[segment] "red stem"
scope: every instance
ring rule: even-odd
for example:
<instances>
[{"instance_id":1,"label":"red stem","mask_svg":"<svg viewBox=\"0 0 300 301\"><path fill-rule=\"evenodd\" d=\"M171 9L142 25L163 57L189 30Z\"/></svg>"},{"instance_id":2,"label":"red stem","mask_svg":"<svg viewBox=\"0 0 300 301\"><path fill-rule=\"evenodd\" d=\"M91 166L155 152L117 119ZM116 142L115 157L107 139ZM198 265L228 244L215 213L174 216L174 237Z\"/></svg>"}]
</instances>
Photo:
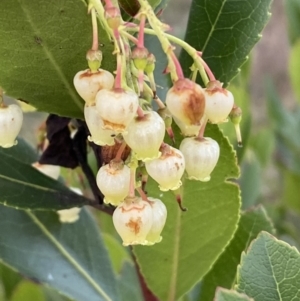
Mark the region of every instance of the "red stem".
<instances>
[{"instance_id":1,"label":"red stem","mask_svg":"<svg viewBox=\"0 0 300 301\"><path fill-rule=\"evenodd\" d=\"M106 8L110 8L113 7L113 4L111 0L105 0Z\"/></svg>"},{"instance_id":2,"label":"red stem","mask_svg":"<svg viewBox=\"0 0 300 301\"><path fill-rule=\"evenodd\" d=\"M129 197L135 197L135 178L136 170L135 168L131 168L130 173L130 177L129 192Z\"/></svg>"},{"instance_id":3,"label":"red stem","mask_svg":"<svg viewBox=\"0 0 300 301\"><path fill-rule=\"evenodd\" d=\"M137 47L142 48L144 48L144 31L146 19L146 17L143 13L141 16L139 28L138 41Z\"/></svg>"},{"instance_id":4,"label":"red stem","mask_svg":"<svg viewBox=\"0 0 300 301\"><path fill-rule=\"evenodd\" d=\"M140 187L136 188L136 189L140 195L141 197L144 201L148 201L147 196L141 187Z\"/></svg>"},{"instance_id":5,"label":"red stem","mask_svg":"<svg viewBox=\"0 0 300 301\"><path fill-rule=\"evenodd\" d=\"M117 54L117 68L115 82L115 89L122 89L122 58L120 54Z\"/></svg>"},{"instance_id":6,"label":"red stem","mask_svg":"<svg viewBox=\"0 0 300 301\"><path fill-rule=\"evenodd\" d=\"M207 74L210 80L210 81L214 81L216 80L214 75L209 67L203 59L202 62L202 63Z\"/></svg>"},{"instance_id":7,"label":"red stem","mask_svg":"<svg viewBox=\"0 0 300 301\"><path fill-rule=\"evenodd\" d=\"M98 27L96 13L95 8L93 8L91 9L92 23L92 36L93 40L92 43L92 47L91 49L95 51L98 50Z\"/></svg>"},{"instance_id":8,"label":"red stem","mask_svg":"<svg viewBox=\"0 0 300 301\"><path fill-rule=\"evenodd\" d=\"M137 110L137 113L139 118L143 118L144 117L144 113L141 107L139 106Z\"/></svg>"},{"instance_id":9,"label":"red stem","mask_svg":"<svg viewBox=\"0 0 300 301\"><path fill-rule=\"evenodd\" d=\"M122 155L127 145L125 141L123 141L117 152L115 159L117 161L122 160Z\"/></svg>"},{"instance_id":10,"label":"red stem","mask_svg":"<svg viewBox=\"0 0 300 301\"><path fill-rule=\"evenodd\" d=\"M177 72L178 79L183 79L184 77L184 75L180 64L179 61L176 56L174 52L172 50L171 53L171 57L174 63L176 70L176 74Z\"/></svg>"},{"instance_id":11,"label":"red stem","mask_svg":"<svg viewBox=\"0 0 300 301\"><path fill-rule=\"evenodd\" d=\"M198 138L198 139L202 139L204 138L204 134L206 126L208 120L206 117L199 131Z\"/></svg>"}]
</instances>

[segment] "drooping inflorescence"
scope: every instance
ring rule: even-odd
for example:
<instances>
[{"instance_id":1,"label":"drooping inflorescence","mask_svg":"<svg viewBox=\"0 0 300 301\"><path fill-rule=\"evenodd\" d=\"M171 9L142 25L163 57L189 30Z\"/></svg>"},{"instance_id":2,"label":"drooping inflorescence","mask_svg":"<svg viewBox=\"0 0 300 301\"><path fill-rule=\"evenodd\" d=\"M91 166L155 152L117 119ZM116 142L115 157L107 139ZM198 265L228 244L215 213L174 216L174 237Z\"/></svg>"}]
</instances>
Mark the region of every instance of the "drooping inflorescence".
<instances>
[{"instance_id":1,"label":"drooping inflorescence","mask_svg":"<svg viewBox=\"0 0 300 301\"><path fill-rule=\"evenodd\" d=\"M88 68L77 72L73 78L74 87L85 103L84 116L89 133L87 140L97 146L117 148L116 154L104 163L97 173L96 180L97 185L104 197L104 203L116 207L113 216L113 222L125 245L141 244L150 245L161 241L161 234L167 218L167 210L163 201L146 193L145 187L148 175L156 182L160 191L172 191L181 209L185 210L181 204L182 199L181 190L183 179L201 181L209 181L220 156L220 148L217 141L204 135L207 123L219 124L229 119L234 123L239 143L241 143L239 124L241 120L241 110L234 103L233 95L218 81L202 58L200 52L181 40L166 33L169 27L158 19L147 0L138 0L140 9L133 22L124 22L120 10L111 0L100 1L89 0L88 10L92 20L92 47L87 52L86 56ZM144 44L144 34L156 35L169 62L164 70L169 74L172 82L164 101L158 99L154 74L156 59L154 54L150 52ZM5 106L1 96L0 103L0 146L5 147L13 146L22 123L22 111L15 105ZM102 54L98 47L98 24L97 17L114 44L114 53L116 57L116 67L115 76L110 71L101 69ZM174 52L173 42L189 52L192 58L192 75L189 79L183 72L179 61ZM172 125L173 121L177 124L182 135L181 141L175 141ZM203 86L196 82L198 72L202 78ZM129 156L123 156L126 148L131 150ZM138 174L142 174L142 183L136 180ZM167 143L167 136L171 137L171 142ZM42 171L42 166L34 166ZM152 101L157 105L152 107ZM158 106L157 110L152 109Z\"/></svg>"},{"instance_id":2,"label":"drooping inflorescence","mask_svg":"<svg viewBox=\"0 0 300 301\"><path fill-rule=\"evenodd\" d=\"M218 142L209 137L203 137L207 122L218 124L223 122L234 115L234 98L230 91L222 87L222 83L216 80L212 72L201 57L200 53L184 42L165 33L167 26L159 21L147 1L140 0L140 12L135 16L137 23L124 23L119 10L110 0L105 0L105 8L98 2L91 0L89 5L96 10L105 30L114 42L117 59L116 75L113 87L101 87L103 80L99 78L98 90L93 99L86 100L85 119L91 134L90 140L99 145L112 145L117 136L131 149L130 155L125 162L121 160L120 153L107 164L101 167L97 176L98 187L104 195L104 202L117 207L113 215L114 226L126 245L137 244L150 245L161 240L160 234L166 221L167 213L166 208L162 201L145 195L145 183L148 175L156 181L160 190L164 191L173 190L180 207L182 198L179 192L183 176L190 180L209 181L220 155ZM166 96L165 103L157 97L155 78L153 74L156 60L144 45L144 33L149 33L157 36L168 59L166 70L170 75L173 82ZM174 48L170 41L175 42L193 54L193 80L185 77L179 62L174 53ZM172 119L175 121L184 137L178 149L164 142L166 131L174 143L174 136L172 128ZM201 86L195 82L198 70L206 87ZM142 187L136 179L136 171L142 172ZM75 76L74 84L80 95L84 93L77 86L77 78L79 73ZM159 108L156 113L152 107L152 99L156 102ZM139 191L140 197L135 196L135 190ZM100 72L101 69L83 72ZM131 32L137 32L137 36L133 36ZM87 91L85 94L93 95ZM93 27L93 32L98 31Z\"/></svg>"}]
</instances>

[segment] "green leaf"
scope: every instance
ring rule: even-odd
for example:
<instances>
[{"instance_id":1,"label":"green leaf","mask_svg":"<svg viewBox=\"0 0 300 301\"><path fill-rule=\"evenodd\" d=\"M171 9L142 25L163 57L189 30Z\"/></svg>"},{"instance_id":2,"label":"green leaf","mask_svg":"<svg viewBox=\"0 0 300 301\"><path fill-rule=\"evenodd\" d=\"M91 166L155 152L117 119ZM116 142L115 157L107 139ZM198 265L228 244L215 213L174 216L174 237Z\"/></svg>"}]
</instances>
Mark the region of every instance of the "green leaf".
<instances>
[{"instance_id":1,"label":"green leaf","mask_svg":"<svg viewBox=\"0 0 300 301\"><path fill-rule=\"evenodd\" d=\"M31 148L23 142L12 148L12 152L8 149L0 149L0 189L1 193L0 198L0 203L12 207L26 209L39 209L56 210L86 205L91 201L73 192L61 183L50 178L44 175L31 166L29 163L32 163L32 159L35 158L35 154Z\"/></svg>"},{"instance_id":2,"label":"green leaf","mask_svg":"<svg viewBox=\"0 0 300 301\"><path fill-rule=\"evenodd\" d=\"M120 274L117 278L118 282L118 285L122 301L139 301L144 300L144 298L142 294L140 283L137 274L135 266L131 263L127 261L126 261L123 266Z\"/></svg>"},{"instance_id":3,"label":"green leaf","mask_svg":"<svg viewBox=\"0 0 300 301\"><path fill-rule=\"evenodd\" d=\"M227 139L223 137L219 129L215 126L208 126L205 135L217 140L221 149L220 159L210 181L205 183L195 181L185 180L183 184L183 205L188 208L188 212L181 212L176 203L174 193L158 191L157 184L150 182L147 186L148 195L162 199L166 204L168 211L168 215L165 227L162 234L163 238L162 242L149 248L139 246L133 247L139 265L149 287L161 300L168 301L176 300L186 292L207 273L207 272L233 236L238 222L240 204L238 187L224 180L238 176L235 154Z\"/></svg>"},{"instance_id":4,"label":"green leaf","mask_svg":"<svg viewBox=\"0 0 300 301\"><path fill-rule=\"evenodd\" d=\"M233 238L228 246L215 263L212 268L204 278L202 282L199 301L203 301L212 300L216 289L219 286L226 288L231 288L235 282L237 266L238 266L242 252L247 249L251 241L256 238L260 231L264 230L273 233L274 229L263 207L260 206L250 211L247 211L242 214L239 223L238 228Z\"/></svg>"},{"instance_id":5,"label":"green leaf","mask_svg":"<svg viewBox=\"0 0 300 301\"><path fill-rule=\"evenodd\" d=\"M241 264L238 269L237 284L237 290L244 293L258 301L264 301L268 300L277 301L288 301L300 299L300 255L296 248L292 247L286 243L278 240L267 232L262 232L257 239L252 242L246 254L242 254Z\"/></svg>"},{"instance_id":6,"label":"green leaf","mask_svg":"<svg viewBox=\"0 0 300 301\"><path fill-rule=\"evenodd\" d=\"M260 1L248 0L241 1L221 0L208 1L204 0L194 0L192 4L185 40L198 50L203 52L203 58L212 70L216 78L222 82L227 86L232 78L239 72L239 68L244 64L248 57L250 51L260 38L260 34L267 22L270 16L269 9L271 0ZM186 72L191 65L191 60L186 53L183 53L181 59Z\"/></svg>"},{"instance_id":7,"label":"green leaf","mask_svg":"<svg viewBox=\"0 0 300 301\"><path fill-rule=\"evenodd\" d=\"M91 22L90 17L87 13L87 7L85 1L62 0L55 4L51 1L35 0L2 0L0 14L0 34L1 38L0 51L1 62L0 75L0 83L9 96L25 100L40 110L66 116L83 118L83 102L73 87L73 77L79 71L87 68L85 56L91 44L92 36ZM112 70L112 47L105 33L100 32L101 42L104 46L101 49L104 55L103 67Z\"/></svg>"},{"instance_id":8,"label":"green leaf","mask_svg":"<svg viewBox=\"0 0 300 301\"><path fill-rule=\"evenodd\" d=\"M109 252L110 259L112 263L115 274L119 274L125 262L126 261L131 262L131 259L128 253L123 247L120 242L111 235L107 233L104 233L103 236L104 241L107 248Z\"/></svg>"},{"instance_id":9,"label":"green leaf","mask_svg":"<svg viewBox=\"0 0 300 301\"><path fill-rule=\"evenodd\" d=\"M300 101L300 85L299 87L300 77L299 73L300 65L300 33L299 31L299 36L297 41L293 46L290 53L289 62L289 73L293 90L297 97L299 103ZM299 19L300 17L300 4L299 6ZM299 21L300 23L300 18Z\"/></svg>"},{"instance_id":10,"label":"green leaf","mask_svg":"<svg viewBox=\"0 0 300 301\"><path fill-rule=\"evenodd\" d=\"M0 215L0 257L3 262L26 276L47 284L59 291L79 301L86 301L88 296L88 301L119 301L116 290L116 282L114 278L112 269L107 252L94 220L86 210L81 211L79 221L73 224L60 224L57 215L51 212L41 212L33 213L29 211L17 210L1 206Z\"/></svg>"},{"instance_id":11,"label":"green leaf","mask_svg":"<svg viewBox=\"0 0 300 301\"><path fill-rule=\"evenodd\" d=\"M171 85L171 83L169 77L164 74L164 71L167 66L168 63L167 58L165 54L157 37L149 35L145 37L145 45L149 51L149 52L153 53L156 59L154 74L155 80L158 85L157 86L157 95L163 100L164 100L169 89Z\"/></svg>"},{"instance_id":12,"label":"green leaf","mask_svg":"<svg viewBox=\"0 0 300 301\"><path fill-rule=\"evenodd\" d=\"M56 291L48 287L44 286L43 287L43 292L45 296L46 300L47 301L72 301L72 299L70 299L65 296L63 296Z\"/></svg>"},{"instance_id":13,"label":"green leaf","mask_svg":"<svg viewBox=\"0 0 300 301\"><path fill-rule=\"evenodd\" d=\"M295 41L300 38L300 2L297 0L285 0L284 3L287 16L288 26L290 39L293 43L297 42Z\"/></svg>"},{"instance_id":14,"label":"green leaf","mask_svg":"<svg viewBox=\"0 0 300 301\"><path fill-rule=\"evenodd\" d=\"M218 288L216 292L216 293L214 301L254 301L254 299L250 298L244 294L241 294L235 291L231 290L227 290L222 288Z\"/></svg>"},{"instance_id":15,"label":"green leaf","mask_svg":"<svg viewBox=\"0 0 300 301\"><path fill-rule=\"evenodd\" d=\"M14 292L10 301L30 301L34 300L35 301L46 301L44 294L43 295L42 287L34 283L27 280L24 280L17 286Z\"/></svg>"}]
</instances>

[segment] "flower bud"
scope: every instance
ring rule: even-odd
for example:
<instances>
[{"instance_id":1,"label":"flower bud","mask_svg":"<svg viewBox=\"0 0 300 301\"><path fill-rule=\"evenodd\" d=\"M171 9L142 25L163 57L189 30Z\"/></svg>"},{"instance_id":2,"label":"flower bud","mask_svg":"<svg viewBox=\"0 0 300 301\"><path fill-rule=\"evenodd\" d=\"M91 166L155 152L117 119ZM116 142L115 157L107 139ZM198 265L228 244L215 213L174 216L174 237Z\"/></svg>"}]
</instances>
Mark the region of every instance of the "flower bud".
<instances>
[{"instance_id":1,"label":"flower bud","mask_svg":"<svg viewBox=\"0 0 300 301\"><path fill-rule=\"evenodd\" d=\"M149 203L152 208L153 221L151 229L146 238L147 242L148 241L147 245L152 245L156 243L158 243L162 240L162 236L160 235L164 227L167 217L167 211L166 207L162 201L158 199L150 197L148 199Z\"/></svg>"},{"instance_id":2,"label":"flower bud","mask_svg":"<svg viewBox=\"0 0 300 301\"><path fill-rule=\"evenodd\" d=\"M222 84L218 81L212 81L208 83L208 84L205 90L205 98L206 100L205 113L210 122L216 124L224 122L227 118L233 107L234 103L234 99L232 93L226 89L222 88Z\"/></svg>"},{"instance_id":3,"label":"flower bud","mask_svg":"<svg viewBox=\"0 0 300 301\"><path fill-rule=\"evenodd\" d=\"M129 194L130 174L130 169L125 165L123 161L118 161L112 160L109 164L102 166L99 170L96 179L98 187L104 196L104 203L109 204L109 203L115 206L119 205L125 198Z\"/></svg>"},{"instance_id":4,"label":"flower bud","mask_svg":"<svg viewBox=\"0 0 300 301\"><path fill-rule=\"evenodd\" d=\"M100 69L93 73L90 69L85 69L87 70L80 71L76 74L73 80L73 84L77 92L86 103L90 105L94 103L96 98L96 94L102 89L112 89L114 82L114 77L110 72L103 69Z\"/></svg>"},{"instance_id":5,"label":"flower bud","mask_svg":"<svg viewBox=\"0 0 300 301\"><path fill-rule=\"evenodd\" d=\"M201 139L195 138L186 138L181 142L180 149L183 154L185 159L186 169L189 179L193 180L197 180L205 182L210 180L210 175L217 163L220 153L220 149L218 143L214 140L210 138L206 137Z\"/></svg>"},{"instance_id":6,"label":"flower bud","mask_svg":"<svg viewBox=\"0 0 300 301\"><path fill-rule=\"evenodd\" d=\"M107 7L109 8L105 8L105 17L110 28L114 30L119 28L118 27L121 25L121 14L118 8L116 7Z\"/></svg>"},{"instance_id":7,"label":"flower bud","mask_svg":"<svg viewBox=\"0 0 300 301\"><path fill-rule=\"evenodd\" d=\"M104 128L112 130L118 133L124 133L129 123L131 122L135 115L139 104L139 100L137 94L132 91L120 89L114 89L110 90L104 89L97 93L96 100L96 107L99 113L104 122Z\"/></svg>"},{"instance_id":8,"label":"flower bud","mask_svg":"<svg viewBox=\"0 0 300 301\"><path fill-rule=\"evenodd\" d=\"M154 159L160 156L159 149L163 141L164 136L165 132L165 125L163 120L155 111L150 111L145 113L143 117L136 117L132 120L127 129L128 133L123 135L124 139L129 146L135 153L138 160L145 160L143 161Z\"/></svg>"},{"instance_id":9,"label":"flower bud","mask_svg":"<svg viewBox=\"0 0 300 301\"><path fill-rule=\"evenodd\" d=\"M149 203L137 197L132 198L128 197L116 209L113 214L113 222L117 232L121 237L123 241L124 246L141 244L144 245L149 244L146 238L153 224L153 214L152 209Z\"/></svg>"},{"instance_id":10,"label":"flower bud","mask_svg":"<svg viewBox=\"0 0 300 301\"><path fill-rule=\"evenodd\" d=\"M145 163L146 169L148 173L159 185L160 190L165 191L178 189L182 185L181 178L184 172L185 168L185 162L183 154L178 150L166 144L164 144L161 148L162 155L159 158Z\"/></svg>"},{"instance_id":11,"label":"flower bud","mask_svg":"<svg viewBox=\"0 0 300 301\"><path fill-rule=\"evenodd\" d=\"M92 72L97 72L101 65L102 59L102 52L99 50L95 50L91 49L87 52L86 57L86 58L88 62L89 67Z\"/></svg>"},{"instance_id":12,"label":"flower bud","mask_svg":"<svg viewBox=\"0 0 300 301\"><path fill-rule=\"evenodd\" d=\"M239 107L235 105L234 106L231 111L229 116L231 121L234 125L236 133L238 145L240 147L242 147L242 137L240 127L240 123L242 119L242 109Z\"/></svg>"},{"instance_id":13,"label":"flower bud","mask_svg":"<svg viewBox=\"0 0 300 301\"><path fill-rule=\"evenodd\" d=\"M186 78L180 79L175 82L172 88L170 88L167 94L166 99L166 103L172 115L178 119L182 122L187 125L200 125L201 120L204 114L205 108L205 98L204 91L201 86Z\"/></svg>"},{"instance_id":14,"label":"flower bud","mask_svg":"<svg viewBox=\"0 0 300 301\"><path fill-rule=\"evenodd\" d=\"M153 53L149 53L147 57L147 63L144 71L147 73L152 73L154 72L156 59Z\"/></svg>"},{"instance_id":15,"label":"flower bud","mask_svg":"<svg viewBox=\"0 0 300 301\"><path fill-rule=\"evenodd\" d=\"M8 148L13 146L17 144L16 138L20 131L22 126L23 118L23 114L21 109L18 105L12 104L8 106L2 105L0 107L0 146L4 148Z\"/></svg>"},{"instance_id":16,"label":"flower bud","mask_svg":"<svg viewBox=\"0 0 300 301\"><path fill-rule=\"evenodd\" d=\"M99 115L95 104L91 105L86 104L84 108L84 114L86 123L91 135L89 137L88 135L88 140L95 143L95 144L103 146L106 145L110 145L110 146L115 144L115 142L114 138L116 135L113 130L104 129L104 123L102 119Z\"/></svg>"},{"instance_id":17,"label":"flower bud","mask_svg":"<svg viewBox=\"0 0 300 301\"><path fill-rule=\"evenodd\" d=\"M135 47L132 51L131 55L131 59L133 60L135 67L139 70L143 70L146 68L148 60L149 51L144 47Z\"/></svg>"}]
</instances>

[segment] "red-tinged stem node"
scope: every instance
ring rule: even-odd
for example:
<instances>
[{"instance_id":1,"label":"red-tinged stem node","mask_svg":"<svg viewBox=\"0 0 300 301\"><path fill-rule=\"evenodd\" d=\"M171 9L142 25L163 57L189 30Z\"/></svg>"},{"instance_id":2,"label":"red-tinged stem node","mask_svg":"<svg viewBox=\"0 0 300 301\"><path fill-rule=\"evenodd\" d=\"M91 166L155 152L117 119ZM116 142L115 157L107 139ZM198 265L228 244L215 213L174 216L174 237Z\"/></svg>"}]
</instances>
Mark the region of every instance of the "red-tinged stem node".
<instances>
[{"instance_id":1,"label":"red-tinged stem node","mask_svg":"<svg viewBox=\"0 0 300 301\"><path fill-rule=\"evenodd\" d=\"M182 211L184 212L188 210L187 208L182 206L182 197L180 193L179 193L177 194L176 195L176 200L178 204L178 205L181 210Z\"/></svg>"}]
</instances>

